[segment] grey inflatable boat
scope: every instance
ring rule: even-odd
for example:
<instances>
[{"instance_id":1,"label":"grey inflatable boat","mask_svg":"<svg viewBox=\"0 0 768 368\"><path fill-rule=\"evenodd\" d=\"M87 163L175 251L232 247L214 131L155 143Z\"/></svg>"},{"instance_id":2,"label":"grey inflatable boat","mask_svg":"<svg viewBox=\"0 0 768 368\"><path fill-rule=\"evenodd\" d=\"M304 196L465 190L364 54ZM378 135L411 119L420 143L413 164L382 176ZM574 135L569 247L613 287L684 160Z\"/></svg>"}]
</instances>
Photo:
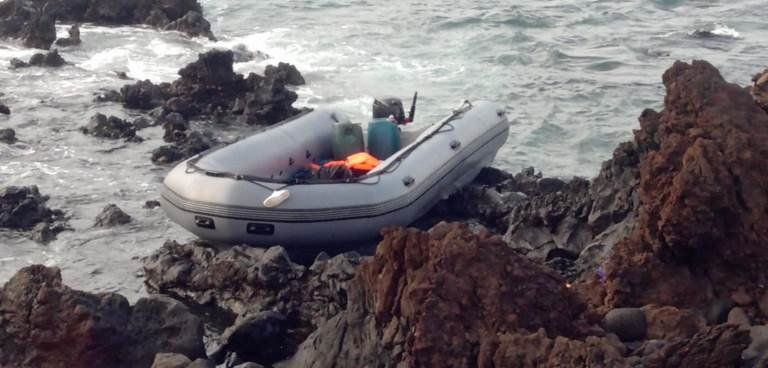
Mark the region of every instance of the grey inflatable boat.
<instances>
[{"instance_id":1,"label":"grey inflatable boat","mask_svg":"<svg viewBox=\"0 0 768 368\"><path fill-rule=\"evenodd\" d=\"M293 174L301 168L311 164L315 157L331 157L331 141L338 114L328 111L316 110L291 119L227 146L202 153L179 164L165 178L161 196L162 207L171 219L201 238L217 242L305 247L317 244L341 244L375 238L383 227L393 225L407 226L423 215L437 203L474 179L481 169L491 163L500 147L506 142L510 125L503 106L489 102L465 103L445 119L416 132L402 132L402 148L365 175L340 181L318 180L296 180Z\"/></svg>"}]
</instances>

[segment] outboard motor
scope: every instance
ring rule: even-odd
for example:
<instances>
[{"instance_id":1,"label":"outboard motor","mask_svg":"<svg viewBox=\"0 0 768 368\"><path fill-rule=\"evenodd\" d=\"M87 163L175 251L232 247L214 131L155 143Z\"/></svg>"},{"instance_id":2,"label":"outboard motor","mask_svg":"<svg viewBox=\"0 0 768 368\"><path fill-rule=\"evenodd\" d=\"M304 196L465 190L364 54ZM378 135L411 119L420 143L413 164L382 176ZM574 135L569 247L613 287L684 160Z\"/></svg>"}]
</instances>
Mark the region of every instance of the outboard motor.
<instances>
[{"instance_id":1,"label":"outboard motor","mask_svg":"<svg viewBox=\"0 0 768 368\"><path fill-rule=\"evenodd\" d=\"M398 125L399 124L406 124L406 118L402 101L398 98L392 97L380 98L374 99L372 111L373 113L373 119L383 118L386 119L393 115Z\"/></svg>"}]
</instances>

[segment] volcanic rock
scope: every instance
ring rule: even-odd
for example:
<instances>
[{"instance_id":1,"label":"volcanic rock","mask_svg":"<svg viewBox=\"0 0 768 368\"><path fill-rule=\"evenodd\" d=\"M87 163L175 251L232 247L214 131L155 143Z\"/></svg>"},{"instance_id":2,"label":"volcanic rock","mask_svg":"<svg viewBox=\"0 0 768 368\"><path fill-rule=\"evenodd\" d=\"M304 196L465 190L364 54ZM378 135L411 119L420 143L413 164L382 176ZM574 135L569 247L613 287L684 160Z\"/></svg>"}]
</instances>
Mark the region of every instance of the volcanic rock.
<instances>
[{"instance_id":1,"label":"volcanic rock","mask_svg":"<svg viewBox=\"0 0 768 368\"><path fill-rule=\"evenodd\" d=\"M218 363L222 363L227 352L237 354L238 358L246 361L270 364L281 360L295 352L283 342L288 338L287 324L287 318L277 311L264 311L253 315L241 316L235 324L226 329L220 338L222 344L216 347L210 357Z\"/></svg>"},{"instance_id":2,"label":"volcanic rock","mask_svg":"<svg viewBox=\"0 0 768 368\"><path fill-rule=\"evenodd\" d=\"M193 361L181 354L173 353L157 353L153 362L151 368L215 368L215 363L207 359L199 358Z\"/></svg>"},{"instance_id":3,"label":"volcanic rock","mask_svg":"<svg viewBox=\"0 0 768 368\"><path fill-rule=\"evenodd\" d=\"M144 203L143 208L148 209L153 209L161 206L160 202L156 200L149 200Z\"/></svg>"},{"instance_id":4,"label":"volcanic rock","mask_svg":"<svg viewBox=\"0 0 768 368\"><path fill-rule=\"evenodd\" d=\"M725 324L707 328L688 339L680 339L666 345L655 354L647 356L643 366L650 368L705 368L728 367L740 367L742 352L750 343L749 331L739 330L737 326Z\"/></svg>"},{"instance_id":5,"label":"volcanic rock","mask_svg":"<svg viewBox=\"0 0 768 368\"><path fill-rule=\"evenodd\" d=\"M141 299L132 307L123 296L112 293L92 294L70 289L61 283L61 275L58 269L35 265L22 269L5 284L0 295L0 366L9 367L150 367L157 352L179 353L191 358L203 358L205 354L202 338L203 325L184 305L169 298L156 296Z\"/></svg>"},{"instance_id":6,"label":"volcanic rock","mask_svg":"<svg viewBox=\"0 0 768 368\"><path fill-rule=\"evenodd\" d=\"M647 325L646 316L642 309L638 308L618 308L610 311L606 314L604 322L605 330L615 334L623 341L635 341L643 339L646 335Z\"/></svg>"},{"instance_id":7,"label":"volcanic rock","mask_svg":"<svg viewBox=\"0 0 768 368\"><path fill-rule=\"evenodd\" d=\"M160 165L171 163L188 158L207 150L219 143L213 137L212 139L210 132L201 133L198 131L193 131L188 134L177 131L170 139L178 139L171 145L165 145L153 150L151 159L153 163Z\"/></svg>"},{"instance_id":8,"label":"volcanic rock","mask_svg":"<svg viewBox=\"0 0 768 368\"><path fill-rule=\"evenodd\" d=\"M4 228L20 230L31 230L37 223L51 223L63 219L63 212L59 210L53 210L47 207L46 203L50 197L41 195L36 185L34 185L27 187L21 187L11 186L3 188L0 192L0 228Z\"/></svg>"},{"instance_id":9,"label":"volcanic rock","mask_svg":"<svg viewBox=\"0 0 768 368\"><path fill-rule=\"evenodd\" d=\"M320 257L308 268L293 263L283 248L277 247L266 249L237 246L218 251L209 244L199 241L186 244L167 242L156 252L144 260L145 282L148 292L172 295L199 306L213 307L226 313L242 316L239 323L224 337L222 346L216 357L231 349L242 355L260 359L267 363L288 357L305 338L319 325L346 308L347 298L347 284L355 274L360 258L356 253L347 253L330 258L326 256ZM246 350L249 341L254 344L269 337L285 336L279 340L269 341L270 350ZM269 332L248 327L264 323L278 328ZM275 324L280 318L276 315L260 313L269 311L276 312L285 317L285 321ZM234 332L247 327L242 332L253 331L242 335Z\"/></svg>"},{"instance_id":10,"label":"volcanic rock","mask_svg":"<svg viewBox=\"0 0 768 368\"><path fill-rule=\"evenodd\" d=\"M179 148L175 145L165 145L157 148L152 151L151 156L151 161L155 164L160 165L169 164L183 159L184 155Z\"/></svg>"},{"instance_id":11,"label":"volcanic rock","mask_svg":"<svg viewBox=\"0 0 768 368\"><path fill-rule=\"evenodd\" d=\"M11 128L3 128L5 129L0 129L0 142L8 144L12 144L16 142L17 140L15 131Z\"/></svg>"},{"instance_id":12,"label":"volcanic rock","mask_svg":"<svg viewBox=\"0 0 768 368\"><path fill-rule=\"evenodd\" d=\"M753 83L754 83L751 89L751 93L756 103L765 110L768 111L768 68L762 72L755 75L752 79Z\"/></svg>"},{"instance_id":13,"label":"volcanic rock","mask_svg":"<svg viewBox=\"0 0 768 368\"><path fill-rule=\"evenodd\" d=\"M727 317L727 323L739 326L740 328L747 329L751 328L751 322L749 317L743 309L738 307L734 307L736 308L732 308Z\"/></svg>"},{"instance_id":14,"label":"volcanic rock","mask_svg":"<svg viewBox=\"0 0 768 368\"><path fill-rule=\"evenodd\" d=\"M22 27L20 37L26 47L44 49L48 49L54 41L56 37L55 24L56 18L55 11L49 2L37 8L27 8L31 13Z\"/></svg>"},{"instance_id":15,"label":"volcanic rock","mask_svg":"<svg viewBox=\"0 0 768 368\"><path fill-rule=\"evenodd\" d=\"M66 22L79 23L83 22L104 25L128 25L144 23L160 29L164 28L170 23L181 19L191 13L196 13L199 18L190 24L197 27L182 27L175 29L187 33L191 36L202 36L211 37L210 28L205 28L206 21L202 17L202 8L196 0L163 0L157 1L123 0L33 0L22 2L14 0L5 0L0 5L0 37L8 37L23 38L28 46L47 49L55 38L55 30L52 25L56 19Z\"/></svg>"},{"instance_id":16,"label":"volcanic rock","mask_svg":"<svg viewBox=\"0 0 768 368\"><path fill-rule=\"evenodd\" d=\"M121 93L115 90L104 90L103 92L96 94L96 97L94 99L95 102L114 102L123 103L123 97Z\"/></svg>"},{"instance_id":17,"label":"volcanic rock","mask_svg":"<svg viewBox=\"0 0 768 368\"><path fill-rule=\"evenodd\" d=\"M51 223L45 222L41 222L36 224L30 232L29 237L33 240L39 243L45 244L55 239L58 234L64 231L73 230L69 226L62 222Z\"/></svg>"},{"instance_id":18,"label":"volcanic rock","mask_svg":"<svg viewBox=\"0 0 768 368\"><path fill-rule=\"evenodd\" d=\"M754 103L749 92L734 84L727 83L712 65L701 60L689 63L677 62L664 73L663 80L667 90L664 109L659 113L648 110L641 115L641 129L634 135L647 151L641 161L639 196L641 208L639 218L632 234L615 247L605 266L605 282L600 291L602 302L607 306L633 306L654 303L685 308L696 307L705 308L716 298L727 298L741 287L752 300L757 300L768 280L768 246L768 213L764 210L768 204L768 179L762 169L768 153L768 115Z\"/></svg>"},{"instance_id":19,"label":"volcanic rock","mask_svg":"<svg viewBox=\"0 0 768 368\"><path fill-rule=\"evenodd\" d=\"M55 46L66 47L73 46L81 44L82 42L80 38L80 30L78 24L73 24L68 31L70 37L66 38L62 38L55 41Z\"/></svg>"},{"instance_id":20,"label":"volcanic rock","mask_svg":"<svg viewBox=\"0 0 768 368\"><path fill-rule=\"evenodd\" d=\"M671 340L689 338L705 328L707 322L702 315L695 311L686 309L680 309L669 306L663 306L649 305L642 308L647 322L647 327L646 334L648 339Z\"/></svg>"},{"instance_id":21,"label":"volcanic rock","mask_svg":"<svg viewBox=\"0 0 768 368\"><path fill-rule=\"evenodd\" d=\"M117 206L114 204L108 204L96 218L94 222L94 227L112 227L129 223L132 221L132 218Z\"/></svg>"},{"instance_id":22,"label":"volcanic rock","mask_svg":"<svg viewBox=\"0 0 768 368\"><path fill-rule=\"evenodd\" d=\"M188 34L193 37L198 37L202 36L214 41L217 40L216 39L211 31L211 24L205 19L201 13L195 11L191 11L182 17L166 25L163 29L177 31Z\"/></svg>"},{"instance_id":23,"label":"volcanic rock","mask_svg":"<svg viewBox=\"0 0 768 368\"><path fill-rule=\"evenodd\" d=\"M159 86L155 85L149 80L139 81L132 85L126 85L121 88L122 100L126 108L137 109L149 110L162 105L166 97L165 95Z\"/></svg>"},{"instance_id":24,"label":"volcanic rock","mask_svg":"<svg viewBox=\"0 0 768 368\"><path fill-rule=\"evenodd\" d=\"M93 116L88 124L80 129L84 134L88 134L97 137L113 139L130 139L135 137L136 133L136 129L132 124L114 116L110 116L108 117L100 113Z\"/></svg>"},{"instance_id":25,"label":"volcanic rock","mask_svg":"<svg viewBox=\"0 0 768 368\"><path fill-rule=\"evenodd\" d=\"M362 264L348 289L349 301L346 310L324 323L300 346L299 351L285 366L290 367L329 367L336 366L421 367L430 366L453 367L479 366L488 357L492 357L500 335L506 333L528 333L543 329L545 335L578 337L582 334L581 319L584 305L559 276L535 264L512 250L499 238L482 231L478 234L471 232L465 225L440 223L428 232L411 229L386 229L373 259Z\"/></svg>"},{"instance_id":26,"label":"volcanic rock","mask_svg":"<svg viewBox=\"0 0 768 368\"><path fill-rule=\"evenodd\" d=\"M32 66L45 67L60 67L68 63L61 57L56 49L51 51L46 53L37 53L31 56L28 62L25 62L16 58L11 59L10 63L12 68L16 69L28 67Z\"/></svg>"},{"instance_id":27,"label":"volcanic rock","mask_svg":"<svg viewBox=\"0 0 768 368\"><path fill-rule=\"evenodd\" d=\"M229 121L226 115L233 115L250 124L274 124L300 112L291 106L297 99L296 93L285 88L286 80L296 83L304 79L295 68L288 64L277 67L266 68L270 71L270 76L262 76L252 73L246 78L233 71L234 53L228 50L212 50L199 55L199 59L179 70L180 78L166 86L157 86L148 81L126 86L122 90L126 107L131 108L150 109L163 105L163 110L158 119L174 112L182 114L186 120L202 116L216 116L218 121ZM239 100L241 107L236 106Z\"/></svg>"},{"instance_id":28,"label":"volcanic rock","mask_svg":"<svg viewBox=\"0 0 768 368\"><path fill-rule=\"evenodd\" d=\"M589 336L583 341L570 339L560 336L553 338L548 337L545 330L541 329L537 332L532 334L505 334L500 336L498 340L481 348L478 367L550 368L573 367L610 367L614 368L629 367L630 365L623 357L623 346L604 338Z\"/></svg>"},{"instance_id":29,"label":"volcanic rock","mask_svg":"<svg viewBox=\"0 0 768 368\"><path fill-rule=\"evenodd\" d=\"M294 65L287 63L279 62L277 66L269 65L265 68L264 74L265 78L270 79L279 80L286 84L298 86L306 83L304 78Z\"/></svg>"},{"instance_id":30,"label":"volcanic rock","mask_svg":"<svg viewBox=\"0 0 768 368\"><path fill-rule=\"evenodd\" d=\"M768 366L768 325L764 325L762 326L754 326L749 329L750 343L748 347L743 351L741 356L746 365L743 366L758 367L764 367Z\"/></svg>"}]
</instances>

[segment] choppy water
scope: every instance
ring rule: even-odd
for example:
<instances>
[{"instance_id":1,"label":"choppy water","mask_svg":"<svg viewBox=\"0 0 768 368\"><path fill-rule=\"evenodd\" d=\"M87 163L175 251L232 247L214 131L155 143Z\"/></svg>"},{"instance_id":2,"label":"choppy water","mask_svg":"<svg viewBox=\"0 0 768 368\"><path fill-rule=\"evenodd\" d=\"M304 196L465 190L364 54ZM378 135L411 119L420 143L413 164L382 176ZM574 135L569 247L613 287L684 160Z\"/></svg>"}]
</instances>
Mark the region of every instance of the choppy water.
<instances>
[{"instance_id":1,"label":"choppy water","mask_svg":"<svg viewBox=\"0 0 768 368\"><path fill-rule=\"evenodd\" d=\"M124 84L112 71L126 71L132 78L170 81L176 78L176 71L206 49L242 44L273 56L271 60L236 64L238 72L262 71L269 62L286 61L297 65L309 83L298 89L300 106L340 108L358 122L367 119L373 95L397 95L407 98L414 90L420 91L419 121L431 121L444 115L464 99L485 99L505 102L515 123L508 143L499 154L496 165L512 171L531 164L554 176L593 176L616 144L628 138L643 107L660 107L663 96L661 74L675 60L706 59L716 65L727 79L746 86L751 75L765 67L768 11L763 1L522 1L419 1L315 0L309 1L203 0L204 9L220 41L213 42L135 27L109 28L85 25L81 28L83 46L62 50L63 57L75 65L53 70L33 68L15 72L4 68L12 57L28 58L34 51L3 40L0 47L0 98L14 111L10 117L0 116L0 127L13 127L22 141L12 146L0 144L0 186L36 184L51 197L50 206L67 210L76 231L62 233L56 241L44 247L13 232L0 232L0 283L25 264L40 263L62 267L67 284L93 291L118 291L133 299L143 293L140 258L151 253L166 239L188 240L192 236L164 218L162 211L141 209L144 201L157 198L157 186L168 169L150 164L150 150L162 144L160 128L149 128L138 133L148 139L142 144L126 144L86 137L77 130L97 111L125 117L136 115L115 104L94 104L92 95L101 88L118 88ZM94 217L106 203L116 203L136 219L132 225L105 230L91 228ZM230 136L247 133L249 129L234 127L222 134Z\"/></svg>"}]
</instances>

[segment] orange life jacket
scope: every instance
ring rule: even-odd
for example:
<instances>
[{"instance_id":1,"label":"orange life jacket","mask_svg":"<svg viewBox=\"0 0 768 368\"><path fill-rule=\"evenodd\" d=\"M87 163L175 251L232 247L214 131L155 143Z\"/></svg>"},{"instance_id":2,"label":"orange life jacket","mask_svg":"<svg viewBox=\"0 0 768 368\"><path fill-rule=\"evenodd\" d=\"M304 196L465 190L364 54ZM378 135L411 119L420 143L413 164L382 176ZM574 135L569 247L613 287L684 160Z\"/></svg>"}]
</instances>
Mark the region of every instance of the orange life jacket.
<instances>
[{"instance_id":1,"label":"orange life jacket","mask_svg":"<svg viewBox=\"0 0 768 368\"><path fill-rule=\"evenodd\" d=\"M364 174L370 171L378 165L380 161L366 152L361 152L349 156L344 160L329 161L322 165L322 167L330 168L336 166L343 166L358 174ZM320 165L314 164L310 164L310 170L316 171L320 169Z\"/></svg>"},{"instance_id":2,"label":"orange life jacket","mask_svg":"<svg viewBox=\"0 0 768 368\"><path fill-rule=\"evenodd\" d=\"M376 158L366 152L362 152L351 155L346 158L346 166L352 170L358 172L366 173L370 171L378 165L380 161Z\"/></svg>"}]
</instances>

